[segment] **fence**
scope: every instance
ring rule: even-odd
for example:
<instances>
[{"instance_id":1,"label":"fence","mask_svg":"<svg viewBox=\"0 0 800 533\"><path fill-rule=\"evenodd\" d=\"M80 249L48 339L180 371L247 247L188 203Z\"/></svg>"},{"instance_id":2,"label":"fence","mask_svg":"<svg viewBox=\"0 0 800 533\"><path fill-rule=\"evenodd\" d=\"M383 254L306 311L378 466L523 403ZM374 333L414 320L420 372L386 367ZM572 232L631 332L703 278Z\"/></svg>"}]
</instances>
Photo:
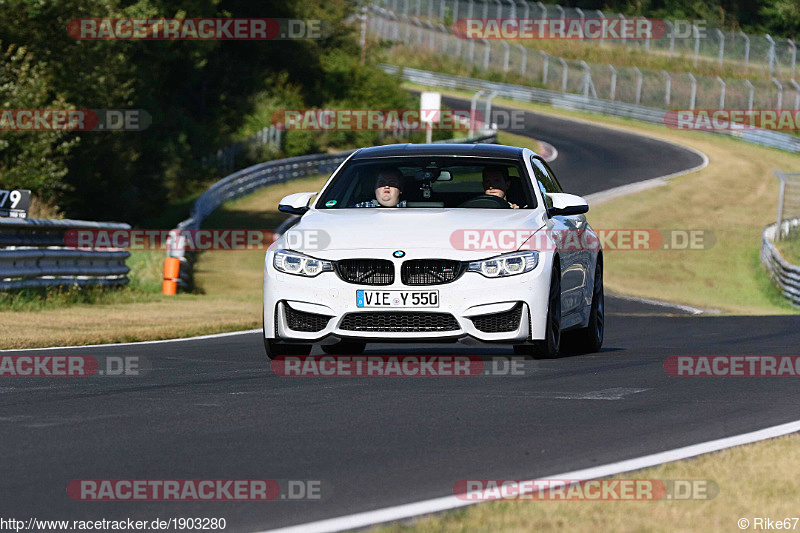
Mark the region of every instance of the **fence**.
<instances>
[{"instance_id":1,"label":"fence","mask_svg":"<svg viewBox=\"0 0 800 533\"><path fill-rule=\"evenodd\" d=\"M665 125L665 111L638 105L628 104L580 95L530 87L451 75L391 65L381 65L386 72L400 74L403 79L426 86L475 91L493 92L500 96L526 102L541 102L559 108L577 110L634 119L661 125ZM746 142L786 150L792 152L800 152L800 137L769 130L753 129L755 130L713 130L712 133L734 136Z\"/></svg>"},{"instance_id":2,"label":"fence","mask_svg":"<svg viewBox=\"0 0 800 533\"><path fill-rule=\"evenodd\" d=\"M196 201L191 210L190 217L178 224L175 230L194 230L199 229L204 219L225 202L247 195L260 188L270 185L305 177L331 173L355 150L350 150L332 154L319 154L289 158L258 164L236 172L216 182ZM167 256L180 259L180 274L176 280L179 287L186 291L193 286L192 267L193 256L182 249L168 249ZM495 143L497 138L496 132L484 133L472 139L460 139L440 142L475 143Z\"/></svg>"},{"instance_id":3,"label":"fence","mask_svg":"<svg viewBox=\"0 0 800 533\"><path fill-rule=\"evenodd\" d=\"M780 181L780 185L778 202L777 221L779 227L784 220L796 217L800 217L800 173L787 173L777 170L772 171ZM775 237L779 240L783 236L779 230Z\"/></svg>"},{"instance_id":4,"label":"fence","mask_svg":"<svg viewBox=\"0 0 800 533\"><path fill-rule=\"evenodd\" d=\"M113 249L73 249L65 247L65 236L68 231L78 229L101 230L129 230L130 225L122 223L107 223L72 220L24 219L0 218L0 290L56 286L121 285L128 284L126 260L130 255L128 251Z\"/></svg>"},{"instance_id":5,"label":"fence","mask_svg":"<svg viewBox=\"0 0 800 533\"><path fill-rule=\"evenodd\" d=\"M795 218L772 224L763 229L760 256L771 278L775 281L783 295L795 306L800 307L800 266L792 265L784 259L775 247L774 243L778 234L787 234L791 232L800 231L800 218Z\"/></svg>"},{"instance_id":6,"label":"fence","mask_svg":"<svg viewBox=\"0 0 800 533\"><path fill-rule=\"evenodd\" d=\"M662 38L647 40L624 40L604 39L599 44L609 43L620 46L634 47L647 53L685 57L696 66L700 61L733 66L778 77L795 78L797 53L795 42L791 39L773 37L767 34L753 34L702 25L701 21L666 21L666 33ZM600 10L565 7L558 5L518 0L380 0L372 6L383 8L397 18L414 18L425 24L451 26L454 21L465 18L498 18L625 19L624 14L605 12Z\"/></svg>"},{"instance_id":7,"label":"fence","mask_svg":"<svg viewBox=\"0 0 800 533\"><path fill-rule=\"evenodd\" d=\"M452 27L373 6L368 28L373 35L445 55L482 70L515 74L543 88L664 109L701 109L705 108L758 109L800 108L800 84L794 80L795 70L793 66L773 70L767 78L745 79L697 75L687 72L672 72L564 59L523 45L500 40L465 40L452 35Z\"/></svg>"}]
</instances>

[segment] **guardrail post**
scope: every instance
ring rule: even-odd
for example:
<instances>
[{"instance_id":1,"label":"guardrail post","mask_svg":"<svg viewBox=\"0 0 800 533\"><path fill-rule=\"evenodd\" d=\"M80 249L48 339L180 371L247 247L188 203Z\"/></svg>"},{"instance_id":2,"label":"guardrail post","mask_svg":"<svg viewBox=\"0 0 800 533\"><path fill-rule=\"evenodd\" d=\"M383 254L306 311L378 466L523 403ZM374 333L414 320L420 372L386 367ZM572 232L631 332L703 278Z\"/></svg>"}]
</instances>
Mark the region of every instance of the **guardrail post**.
<instances>
[{"instance_id":1,"label":"guardrail post","mask_svg":"<svg viewBox=\"0 0 800 533\"><path fill-rule=\"evenodd\" d=\"M669 28L669 50L670 54L674 53L674 25L671 21L665 20L665 26L666 24Z\"/></svg>"},{"instance_id":2,"label":"guardrail post","mask_svg":"<svg viewBox=\"0 0 800 533\"><path fill-rule=\"evenodd\" d=\"M700 39L700 34L699 30L696 25L692 25L693 34L695 38L694 53L694 61L693 63L696 68L698 62L699 51Z\"/></svg>"},{"instance_id":3,"label":"guardrail post","mask_svg":"<svg viewBox=\"0 0 800 533\"><path fill-rule=\"evenodd\" d=\"M769 73L771 77L774 73L775 53L775 43L769 34L765 34L765 38L766 38L770 45L767 56L769 67Z\"/></svg>"},{"instance_id":4,"label":"guardrail post","mask_svg":"<svg viewBox=\"0 0 800 533\"><path fill-rule=\"evenodd\" d=\"M792 39L787 39L787 42L790 46L792 50L791 59L792 63L791 72L791 78L794 79L796 74L796 57L797 47Z\"/></svg>"},{"instance_id":5,"label":"guardrail post","mask_svg":"<svg viewBox=\"0 0 800 533\"><path fill-rule=\"evenodd\" d=\"M442 49L446 54L447 52L447 43L448 33L446 27L442 24L438 24L439 31L442 33Z\"/></svg>"},{"instance_id":6,"label":"guardrail post","mask_svg":"<svg viewBox=\"0 0 800 533\"><path fill-rule=\"evenodd\" d=\"M615 96L617 76L617 71L613 65L609 64L608 66L611 72L610 90L609 99L614 102Z\"/></svg>"},{"instance_id":7,"label":"guardrail post","mask_svg":"<svg viewBox=\"0 0 800 533\"><path fill-rule=\"evenodd\" d=\"M549 55L543 51L539 51L543 59L543 65L542 80L543 86L547 84L548 75L549 59Z\"/></svg>"},{"instance_id":8,"label":"guardrail post","mask_svg":"<svg viewBox=\"0 0 800 533\"><path fill-rule=\"evenodd\" d=\"M490 44L489 40L485 39L481 39L481 40L485 46L483 65L483 70L488 70L489 66L490 54Z\"/></svg>"},{"instance_id":9,"label":"guardrail post","mask_svg":"<svg viewBox=\"0 0 800 533\"><path fill-rule=\"evenodd\" d=\"M690 104L689 109L694 110L695 109L697 84L696 79L691 73L687 73L691 81Z\"/></svg>"},{"instance_id":10,"label":"guardrail post","mask_svg":"<svg viewBox=\"0 0 800 533\"><path fill-rule=\"evenodd\" d=\"M545 5L540 1L535 2L542 12L541 18L546 19L547 17L547 9Z\"/></svg>"},{"instance_id":11,"label":"guardrail post","mask_svg":"<svg viewBox=\"0 0 800 533\"><path fill-rule=\"evenodd\" d=\"M468 133L468 137L472 138L474 131L474 125L476 120L475 113L476 115L477 102L481 95L482 95L486 92L483 90L478 90L473 96L471 100L470 107L470 121Z\"/></svg>"},{"instance_id":12,"label":"guardrail post","mask_svg":"<svg viewBox=\"0 0 800 533\"><path fill-rule=\"evenodd\" d=\"M724 35L720 29L716 29L716 31L720 40L720 45L718 57L718 67L722 67L723 63L725 43L725 39Z\"/></svg>"},{"instance_id":13,"label":"guardrail post","mask_svg":"<svg viewBox=\"0 0 800 533\"><path fill-rule=\"evenodd\" d=\"M559 18L563 20L564 18L565 20L565 11L563 7L557 4L556 3L555 7L559 12L560 13Z\"/></svg>"},{"instance_id":14,"label":"guardrail post","mask_svg":"<svg viewBox=\"0 0 800 533\"><path fill-rule=\"evenodd\" d=\"M525 76L526 72L526 68L527 54L526 47L520 44L516 45L520 50L522 55L520 72L522 76Z\"/></svg>"},{"instance_id":15,"label":"guardrail post","mask_svg":"<svg viewBox=\"0 0 800 533\"><path fill-rule=\"evenodd\" d=\"M504 39L500 41L504 48L504 52L503 67L504 72L508 72L509 66L510 52L510 48L508 44Z\"/></svg>"},{"instance_id":16,"label":"guardrail post","mask_svg":"<svg viewBox=\"0 0 800 533\"><path fill-rule=\"evenodd\" d=\"M783 90L783 86L777 79L773 77L771 80L777 86L778 90L777 104L776 109L780 110L782 107Z\"/></svg>"},{"instance_id":17,"label":"guardrail post","mask_svg":"<svg viewBox=\"0 0 800 533\"><path fill-rule=\"evenodd\" d=\"M591 71L589 65L584 61L580 61L581 65L583 68L582 86L583 90L583 94L585 98L588 98L590 91L593 98L597 98L596 90L595 90L591 76Z\"/></svg>"},{"instance_id":18,"label":"guardrail post","mask_svg":"<svg viewBox=\"0 0 800 533\"><path fill-rule=\"evenodd\" d=\"M641 72L638 67L632 67L636 74L636 87L635 100L635 104L639 105L641 100L641 94L643 77Z\"/></svg>"},{"instance_id":19,"label":"guardrail post","mask_svg":"<svg viewBox=\"0 0 800 533\"><path fill-rule=\"evenodd\" d=\"M516 18L516 5L514 1L515 0L508 0L511 6L510 16L512 19Z\"/></svg>"},{"instance_id":20,"label":"guardrail post","mask_svg":"<svg viewBox=\"0 0 800 533\"><path fill-rule=\"evenodd\" d=\"M723 81L721 77L717 76L716 79L720 84L721 88L720 93L720 99L719 108L724 110L725 106L725 99L726 85L724 81Z\"/></svg>"},{"instance_id":21,"label":"guardrail post","mask_svg":"<svg viewBox=\"0 0 800 533\"><path fill-rule=\"evenodd\" d=\"M749 36L742 31L738 32L745 40L745 51L744 62L746 67L750 66L749 65L750 42Z\"/></svg>"},{"instance_id":22,"label":"guardrail post","mask_svg":"<svg viewBox=\"0 0 800 533\"><path fill-rule=\"evenodd\" d=\"M795 100L794 109L800 109L800 84L797 83L793 78L790 82L795 90Z\"/></svg>"},{"instance_id":23,"label":"guardrail post","mask_svg":"<svg viewBox=\"0 0 800 533\"><path fill-rule=\"evenodd\" d=\"M783 202L785 191L785 186L786 182L784 172L777 170L772 170L780 182L779 188L778 209L777 213L776 234L776 240L780 240L782 232L783 206Z\"/></svg>"},{"instance_id":24,"label":"guardrail post","mask_svg":"<svg viewBox=\"0 0 800 533\"><path fill-rule=\"evenodd\" d=\"M485 119L485 124L489 124L490 128L492 123L491 120L491 115L492 101L499 93L495 91L491 91L488 96L485 107L485 114L484 121Z\"/></svg>"},{"instance_id":25,"label":"guardrail post","mask_svg":"<svg viewBox=\"0 0 800 533\"><path fill-rule=\"evenodd\" d=\"M562 75L561 92L566 93L567 84L568 78L568 66L565 60L559 57L558 60L562 67Z\"/></svg>"},{"instance_id":26,"label":"guardrail post","mask_svg":"<svg viewBox=\"0 0 800 533\"><path fill-rule=\"evenodd\" d=\"M748 80L744 80L747 85L749 89L748 104L748 110L752 110L753 108L754 92L754 87L750 81Z\"/></svg>"},{"instance_id":27,"label":"guardrail post","mask_svg":"<svg viewBox=\"0 0 800 533\"><path fill-rule=\"evenodd\" d=\"M602 30L600 34L599 45L603 46L604 41L604 36L603 38L604 33ZM600 9L596 10L599 17L603 20L606 18ZM601 22L601 27L604 27L604 23Z\"/></svg>"},{"instance_id":28,"label":"guardrail post","mask_svg":"<svg viewBox=\"0 0 800 533\"><path fill-rule=\"evenodd\" d=\"M668 72L662 69L662 74L664 75L666 80L665 85L665 105L668 106L670 105L671 91L671 78Z\"/></svg>"}]
</instances>

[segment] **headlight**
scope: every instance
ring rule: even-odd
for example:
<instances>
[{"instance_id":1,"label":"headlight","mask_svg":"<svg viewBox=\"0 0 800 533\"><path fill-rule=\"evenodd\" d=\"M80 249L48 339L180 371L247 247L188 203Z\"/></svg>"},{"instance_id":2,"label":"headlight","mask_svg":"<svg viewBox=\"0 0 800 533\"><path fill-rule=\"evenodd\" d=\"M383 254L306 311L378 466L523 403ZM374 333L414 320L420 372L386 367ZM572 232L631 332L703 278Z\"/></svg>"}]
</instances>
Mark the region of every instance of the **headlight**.
<instances>
[{"instance_id":1,"label":"headlight","mask_svg":"<svg viewBox=\"0 0 800 533\"><path fill-rule=\"evenodd\" d=\"M273 263L275 268L280 272L308 277L314 277L325 271L333 271L333 266L332 262L318 259L295 252L282 250L275 253Z\"/></svg>"},{"instance_id":2,"label":"headlight","mask_svg":"<svg viewBox=\"0 0 800 533\"><path fill-rule=\"evenodd\" d=\"M489 278L505 277L520 274L534 270L538 264L538 251L525 251L507 254L481 261L470 262L467 270L471 272L477 272Z\"/></svg>"}]
</instances>

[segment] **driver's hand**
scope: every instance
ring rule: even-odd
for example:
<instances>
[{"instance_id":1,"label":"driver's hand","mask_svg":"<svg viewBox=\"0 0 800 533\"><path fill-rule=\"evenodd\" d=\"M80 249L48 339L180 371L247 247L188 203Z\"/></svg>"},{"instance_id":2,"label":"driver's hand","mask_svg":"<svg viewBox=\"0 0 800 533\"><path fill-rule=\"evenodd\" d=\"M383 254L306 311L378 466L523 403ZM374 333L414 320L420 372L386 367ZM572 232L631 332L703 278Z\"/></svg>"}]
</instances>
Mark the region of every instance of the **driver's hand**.
<instances>
[{"instance_id":1,"label":"driver's hand","mask_svg":"<svg viewBox=\"0 0 800 533\"><path fill-rule=\"evenodd\" d=\"M511 208L514 209L519 209L519 206L516 204L512 204L514 203L510 204Z\"/></svg>"}]
</instances>

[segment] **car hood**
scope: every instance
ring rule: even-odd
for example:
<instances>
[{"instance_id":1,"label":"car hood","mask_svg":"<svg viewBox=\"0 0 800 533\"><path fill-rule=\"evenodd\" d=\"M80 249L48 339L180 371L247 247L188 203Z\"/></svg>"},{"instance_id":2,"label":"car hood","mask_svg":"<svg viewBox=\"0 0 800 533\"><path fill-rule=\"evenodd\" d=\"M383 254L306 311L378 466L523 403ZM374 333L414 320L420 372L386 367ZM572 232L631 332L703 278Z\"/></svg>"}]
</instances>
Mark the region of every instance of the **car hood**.
<instances>
[{"instance_id":1,"label":"car hood","mask_svg":"<svg viewBox=\"0 0 800 533\"><path fill-rule=\"evenodd\" d=\"M303 252L320 258L332 260L355 256L354 252L378 250L391 252L402 250L407 258L426 257L473 259L499 254L498 249L487 249L466 250L461 244L464 230L475 230L483 232L487 230L508 230L531 233L545 226L544 210L446 209L365 209L313 210L306 213L297 224L283 235L275 244L275 248L285 248ZM372 258L372 254L362 254Z\"/></svg>"}]
</instances>

